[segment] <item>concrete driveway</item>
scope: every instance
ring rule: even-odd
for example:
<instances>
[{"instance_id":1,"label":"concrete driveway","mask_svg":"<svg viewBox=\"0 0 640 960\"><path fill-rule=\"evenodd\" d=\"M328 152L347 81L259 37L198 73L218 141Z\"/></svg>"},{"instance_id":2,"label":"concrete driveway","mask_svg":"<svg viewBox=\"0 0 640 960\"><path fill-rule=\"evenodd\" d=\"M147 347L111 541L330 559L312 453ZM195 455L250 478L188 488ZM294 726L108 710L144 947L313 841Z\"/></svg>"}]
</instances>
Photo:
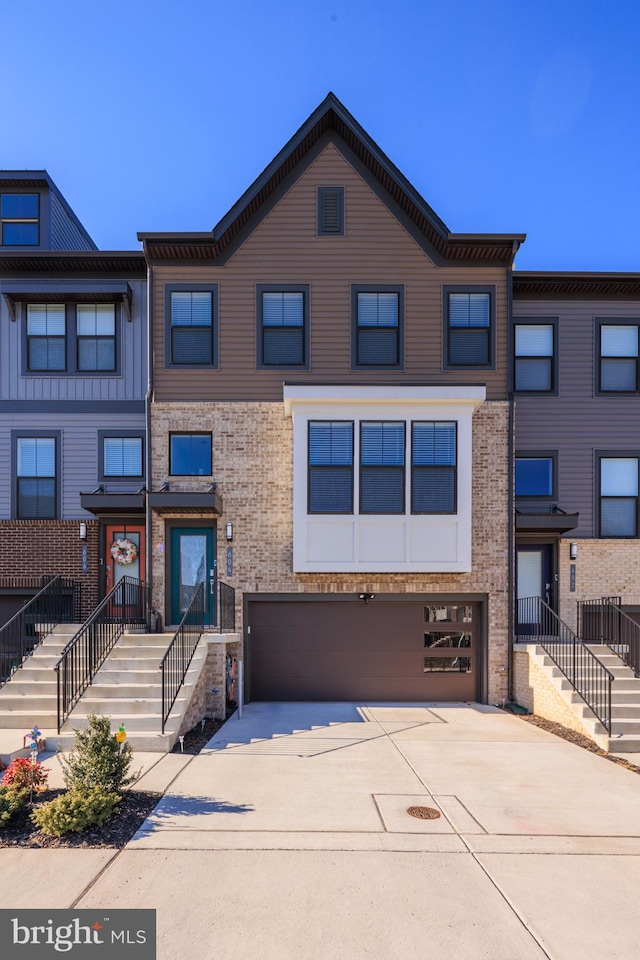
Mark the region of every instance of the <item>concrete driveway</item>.
<instances>
[{"instance_id":1,"label":"concrete driveway","mask_svg":"<svg viewBox=\"0 0 640 960\"><path fill-rule=\"evenodd\" d=\"M32 854L66 855L90 854L96 858L95 876L87 883L88 860L78 857L78 877L71 896L48 906L157 908L160 958L192 957L278 960L336 958L519 960L534 958L635 958L640 938L636 893L640 879L640 776L488 706L459 705L250 704L241 720L231 718L202 754L183 764L168 756L173 780L163 800L128 848L112 856L100 851L21 851ZM442 814L437 820L417 820L405 812L412 805L430 806ZM146 776L159 778L164 760Z\"/></svg>"}]
</instances>

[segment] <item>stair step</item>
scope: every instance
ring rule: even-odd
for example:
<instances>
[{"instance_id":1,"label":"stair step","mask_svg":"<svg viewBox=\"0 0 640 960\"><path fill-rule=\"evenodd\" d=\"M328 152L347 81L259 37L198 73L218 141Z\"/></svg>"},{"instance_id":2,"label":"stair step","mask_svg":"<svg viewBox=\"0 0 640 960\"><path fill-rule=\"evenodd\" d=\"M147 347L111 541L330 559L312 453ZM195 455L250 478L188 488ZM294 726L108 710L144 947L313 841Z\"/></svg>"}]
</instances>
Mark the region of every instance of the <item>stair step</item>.
<instances>
[{"instance_id":1,"label":"stair step","mask_svg":"<svg viewBox=\"0 0 640 960\"><path fill-rule=\"evenodd\" d=\"M131 740L131 734L138 733L161 733L161 714L144 714L136 715L120 713L112 709L102 715L110 718L111 728L115 732L122 723L127 733L127 739ZM77 707L64 725L63 732L71 732L75 729L85 729L87 725L87 716L77 713ZM167 725L167 729L175 733L178 732L176 728L179 718L170 718L174 722Z\"/></svg>"}]
</instances>

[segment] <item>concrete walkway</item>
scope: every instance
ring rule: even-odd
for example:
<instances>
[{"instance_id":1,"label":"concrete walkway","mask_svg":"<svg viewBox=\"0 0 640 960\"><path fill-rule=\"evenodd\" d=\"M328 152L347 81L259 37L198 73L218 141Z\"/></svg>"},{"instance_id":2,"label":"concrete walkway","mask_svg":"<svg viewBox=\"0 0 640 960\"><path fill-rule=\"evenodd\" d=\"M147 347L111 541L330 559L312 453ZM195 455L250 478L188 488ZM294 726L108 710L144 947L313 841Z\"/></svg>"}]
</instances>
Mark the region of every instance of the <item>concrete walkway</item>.
<instances>
[{"instance_id":1,"label":"concrete walkway","mask_svg":"<svg viewBox=\"0 0 640 960\"><path fill-rule=\"evenodd\" d=\"M640 879L640 776L490 707L462 705L251 704L241 720L231 719L198 757L165 756L147 769L140 788L168 790L155 812L124 851L0 850L0 906L156 907L161 960L190 957L278 960L330 960L334 958L518 960L548 957L558 960L636 960L640 931L636 892ZM442 813L436 820L416 820L405 812L410 805L431 806Z\"/></svg>"}]
</instances>

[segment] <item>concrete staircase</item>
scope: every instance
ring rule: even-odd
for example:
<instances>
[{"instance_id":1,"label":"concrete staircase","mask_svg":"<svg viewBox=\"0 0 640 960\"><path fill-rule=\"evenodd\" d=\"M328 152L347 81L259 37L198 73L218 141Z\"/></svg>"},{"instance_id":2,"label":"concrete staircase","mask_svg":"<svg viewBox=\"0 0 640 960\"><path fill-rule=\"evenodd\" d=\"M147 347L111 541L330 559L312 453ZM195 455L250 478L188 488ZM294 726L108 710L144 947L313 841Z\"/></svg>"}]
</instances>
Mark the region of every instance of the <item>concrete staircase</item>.
<instances>
[{"instance_id":1,"label":"concrete staircase","mask_svg":"<svg viewBox=\"0 0 640 960\"><path fill-rule=\"evenodd\" d=\"M612 687L612 723L611 736L564 676L541 645L518 644L516 648L521 650L526 646L531 657L544 672L547 678L568 706L586 735L602 749L613 754L638 753L638 762L640 765L640 679L608 645L589 644L589 649L614 676Z\"/></svg>"},{"instance_id":2,"label":"concrete staircase","mask_svg":"<svg viewBox=\"0 0 640 960\"><path fill-rule=\"evenodd\" d=\"M110 717L113 732L123 723L127 733L127 740L135 750L170 752L177 737L182 720L206 657L207 645L201 640L163 733L161 721L161 679L160 662L172 638L172 634L150 634L127 632L121 637L63 726L61 734L57 734L57 683L54 668L65 645L78 630L79 624L58 625L24 664L0 690L0 758L5 764L18 755L25 755L22 745L23 735L37 723L47 742L47 749L69 749L74 743L74 730L86 728L88 715L92 713Z\"/></svg>"}]
</instances>

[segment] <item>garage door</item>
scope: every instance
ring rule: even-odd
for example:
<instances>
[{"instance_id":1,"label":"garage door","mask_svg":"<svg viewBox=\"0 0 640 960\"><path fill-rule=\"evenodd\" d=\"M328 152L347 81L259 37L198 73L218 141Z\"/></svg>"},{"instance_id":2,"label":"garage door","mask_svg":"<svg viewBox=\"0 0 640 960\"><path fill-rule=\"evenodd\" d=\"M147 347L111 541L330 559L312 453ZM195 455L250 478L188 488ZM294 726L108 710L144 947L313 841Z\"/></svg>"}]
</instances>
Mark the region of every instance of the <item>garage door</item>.
<instances>
[{"instance_id":1,"label":"garage door","mask_svg":"<svg viewBox=\"0 0 640 960\"><path fill-rule=\"evenodd\" d=\"M445 602L388 601L378 597L366 603L356 598L335 602L301 597L294 600L251 600L248 605L247 662L247 698L253 700L364 700L368 701L453 700L473 701L478 699L479 653L478 624L478 604L449 600Z\"/></svg>"}]
</instances>

